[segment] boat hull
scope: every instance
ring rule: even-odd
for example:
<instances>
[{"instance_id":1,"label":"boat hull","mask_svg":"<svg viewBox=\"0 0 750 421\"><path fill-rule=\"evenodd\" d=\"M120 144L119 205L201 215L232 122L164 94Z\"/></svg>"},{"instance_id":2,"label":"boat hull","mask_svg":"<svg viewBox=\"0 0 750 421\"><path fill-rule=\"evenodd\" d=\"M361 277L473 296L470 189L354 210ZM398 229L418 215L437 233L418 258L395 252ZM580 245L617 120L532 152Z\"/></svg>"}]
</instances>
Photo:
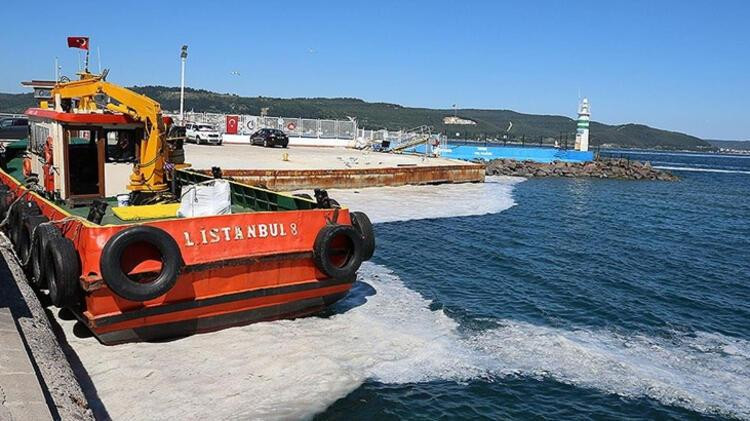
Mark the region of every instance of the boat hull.
<instances>
[{"instance_id":1,"label":"boat hull","mask_svg":"<svg viewBox=\"0 0 750 421\"><path fill-rule=\"evenodd\" d=\"M169 219L118 225L98 225L74 216L48 199L26 189L4 171L0 171L0 182L9 187L13 200L35 201L44 217L48 217L75 246L80 272L79 284L80 298L76 304L69 307L80 321L103 343L109 345L127 342L157 340L216 330L260 321L303 316L317 313L346 295L356 278L334 279L319 269L312 256L317 233L330 224L352 224L348 209L320 209L261 211L204 217ZM148 225L161 229L175 240L182 260L180 270L173 287L165 294L147 301L132 301L115 294L102 275L102 256L105 246L114 235L135 225ZM130 267L129 276L145 276L159 272L163 266L149 255L137 252L139 263Z\"/></svg>"},{"instance_id":2,"label":"boat hull","mask_svg":"<svg viewBox=\"0 0 750 421\"><path fill-rule=\"evenodd\" d=\"M297 293L275 293L266 289L220 297L216 300L188 301L182 305L178 304L153 308L154 311L135 311L118 316L90 319L84 314L78 312L77 316L104 345L114 345L129 342L149 341L170 338L177 338L198 333L204 333L264 321L293 318L313 315L321 312L346 295L352 284L351 282L331 284L324 281L300 285ZM175 316L175 311L190 311L190 316ZM165 314L170 316L159 318Z\"/></svg>"}]
</instances>

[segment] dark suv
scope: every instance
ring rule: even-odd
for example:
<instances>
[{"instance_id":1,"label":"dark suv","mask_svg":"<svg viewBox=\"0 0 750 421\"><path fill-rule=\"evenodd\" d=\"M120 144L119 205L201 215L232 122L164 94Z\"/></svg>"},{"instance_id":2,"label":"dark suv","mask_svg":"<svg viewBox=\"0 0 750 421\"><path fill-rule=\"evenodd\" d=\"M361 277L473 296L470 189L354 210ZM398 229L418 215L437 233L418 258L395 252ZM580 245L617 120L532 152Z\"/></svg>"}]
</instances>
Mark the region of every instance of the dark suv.
<instances>
[{"instance_id":1,"label":"dark suv","mask_svg":"<svg viewBox=\"0 0 750 421\"><path fill-rule=\"evenodd\" d=\"M265 147L272 147L279 146L286 148L289 142L288 136L280 130L276 129L260 129L251 136L251 143L254 145L262 145Z\"/></svg>"},{"instance_id":2,"label":"dark suv","mask_svg":"<svg viewBox=\"0 0 750 421\"><path fill-rule=\"evenodd\" d=\"M0 118L0 139L23 139L28 137L28 118L9 117L4 118Z\"/></svg>"}]
</instances>

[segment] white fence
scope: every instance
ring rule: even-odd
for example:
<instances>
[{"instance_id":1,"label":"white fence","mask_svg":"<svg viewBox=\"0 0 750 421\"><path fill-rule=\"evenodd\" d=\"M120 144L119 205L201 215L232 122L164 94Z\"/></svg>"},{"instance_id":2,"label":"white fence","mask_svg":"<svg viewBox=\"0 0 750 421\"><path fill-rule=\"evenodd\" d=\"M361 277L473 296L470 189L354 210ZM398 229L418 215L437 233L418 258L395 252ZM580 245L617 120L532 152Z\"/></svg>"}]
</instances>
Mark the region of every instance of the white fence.
<instances>
[{"instance_id":1,"label":"white fence","mask_svg":"<svg viewBox=\"0 0 750 421\"><path fill-rule=\"evenodd\" d=\"M209 123L218 128L221 132L226 133L226 121L228 115L238 115L238 126L237 135L223 135L226 143L249 143L249 136L259 129L266 128L280 129L289 136L291 144L306 145L335 146L345 146L362 148L388 141L392 147L411 140L417 135L422 135L425 126L409 130L369 130L357 127L357 120L335 120L280 117L263 117L259 116L215 113L206 113L186 112L184 122ZM169 113L175 120L179 120L179 115ZM447 140L441 135L441 144Z\"/></svg>"},{"instance_id":2,"label":"white fence","mask_svg":"<svg viewBox=\"0 0 750 421\"><path fill-rule=\"evenodd\" d=\"M23 114L19 114L5 113L0 113L0 119L7 118L16 118L27 117Z\"/></svg>"},{"instance_id":3,"label":"white fence","mask_svg":"<svg viewBox=\"0 0 750 421\"><path fill-rule=\"evenodd\" d=\"M356 120L328 120L282 117L264 117L248 115L239 115L238 135L249 135L262 128L270 128L283 130L289 137L331 139L354 140L357 133ZM227 114L207 113L196 113L190 112L185 114L185 122L211 123L219 128L222 132L226 132L226 120ZM177 118L176 114L171 116Z\"/></svg>"}]
</instances>

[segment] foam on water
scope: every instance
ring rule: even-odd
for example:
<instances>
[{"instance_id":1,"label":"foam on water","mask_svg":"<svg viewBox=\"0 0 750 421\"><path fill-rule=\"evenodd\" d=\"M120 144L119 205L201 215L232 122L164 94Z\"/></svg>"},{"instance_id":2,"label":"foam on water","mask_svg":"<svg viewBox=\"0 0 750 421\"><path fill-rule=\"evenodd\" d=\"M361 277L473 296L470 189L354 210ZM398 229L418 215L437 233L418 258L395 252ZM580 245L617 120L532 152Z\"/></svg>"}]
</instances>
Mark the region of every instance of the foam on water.
<instances>
[{"instance_id":1,"label":"foam on water","mask_svg":"<svg viewBox=\"0 0 750 421\"><path fill-rule=\"evenodd\" d=\"M576 386L593 388L625 397L648 397L669 405L681 406L695 411L735 416L745 418L750 417L750 342L715 334L699 333L693 335L675 334L670 338L656 338L639 335L624 335L608 331L566 330L502 320L502 327L478 335L471 339L473 351L486 354L488 369L498 375L516 374L550 378Z\"/></svg>"},{"instance_id":2,"label":"foam on water","mask_svg":"<svg viewBox=\"0 0 750 421\"><path fill-rule=\"evenodd\" d=\"M329 190L330 196L353 210L364 211L374 223L420 219L469 216L497 213L507 209L515 204L511 194L514 185L524 180L525 178L501 176L488 176L485 183L390 187L379 187L354 190Z\"/></svg>"},{"instance_id":3,"label":"foam on water","mask_svg":"<svg viewBox=\"0 0 750 421\"><path fill-rule=\"evenodd\" d=\"M84 364L109 415L115 419L150 419L191 418L232 419L305 418L316 414L369 379L387 383L407 383L443 380L499 379L509 375L543 377L578 386L593 388L627 397L650 397L663 403L705 412L750 417L750 343L714 334L676 335L671 339L623 335L608 331L566 330L500 319L498 328L470 333L459 333L458 324L441 310L429 310L430 302L408 287L385 267L367 263L362 267L361 281L342 307L351 309L327 318L310 318L256 324L164 343L129 344L105 348L92 339L71 339L70 329L73 322L63 322L75 349Z\"/></svg>"}]
</instances>

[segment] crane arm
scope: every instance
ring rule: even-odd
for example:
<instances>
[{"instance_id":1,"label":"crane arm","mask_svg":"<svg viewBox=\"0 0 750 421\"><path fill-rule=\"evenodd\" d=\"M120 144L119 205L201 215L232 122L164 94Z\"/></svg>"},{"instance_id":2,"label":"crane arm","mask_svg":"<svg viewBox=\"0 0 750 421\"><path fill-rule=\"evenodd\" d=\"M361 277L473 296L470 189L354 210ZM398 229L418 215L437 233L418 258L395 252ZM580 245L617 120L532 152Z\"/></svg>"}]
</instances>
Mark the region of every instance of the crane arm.
<instances>
[{"instance_id":1,"label":"crane arm","mask_svg":"<svg viewBox=\"0 0 750 421\"><path fill-rule=\"evenodd\" d=\"M80 98L79 109L92 110L98 109L93 97L99 94L103 94L114 100L119 104L106 104L107 109L129 115L145 125L145 134L140 143L138 158L138 162L134 167L130 179L129 191L159 192L167 189L164 167L168 150L165 146L166 134L166 128L162 118L161 108L159 103L147 97L120 86L107 82L100 76L89 75L83 79L56 85L52 91L53 98L69 99Z\"/></svg>"}]
</instances>

